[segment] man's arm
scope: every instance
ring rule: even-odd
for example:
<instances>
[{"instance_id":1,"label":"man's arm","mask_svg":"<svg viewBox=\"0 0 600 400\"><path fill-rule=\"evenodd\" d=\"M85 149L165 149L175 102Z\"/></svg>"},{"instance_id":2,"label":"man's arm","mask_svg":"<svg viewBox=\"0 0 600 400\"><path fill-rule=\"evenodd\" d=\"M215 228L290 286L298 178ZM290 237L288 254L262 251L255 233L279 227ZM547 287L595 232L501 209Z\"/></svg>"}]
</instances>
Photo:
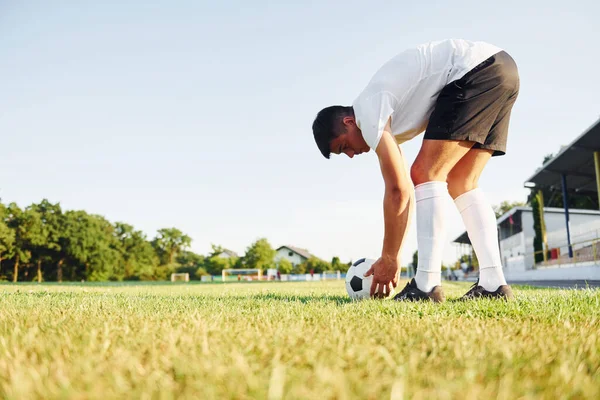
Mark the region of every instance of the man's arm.
<instances>
[{"instance_id":1,"label":"man's arm","mask_svg":"<svg viewBox=\"0 0 600 400\"><path fill-rule=\"evenodd\" d=\"M396 288L397 280L397 274L399 267L399 255L402 244L409 225L412 209L412 186L405 160L391 132L389 119L376 150L379 159L382 175L385 183L384 206L384 215L385 231L381 258L377 261L366 275L374 274L373 283L371 289L372 296L379 285L378 295L382 295L382 286L386 286L386 294L391 291L390 285Z\"/></svg>"},{"instance_id":2,"label":"man's arm","mask_svg":"<svg viewBox=\"0 0 600 400\"><path fill-rule=\"evenodd\" d=\"M385 232L382 253L382 258L389 259L397 259L404 237L408 229L411 208L412 190L412 185L404 157L391 132L390 125L390 121L388 121L382 137L376 151L379 159L381 170L385 185L384 204L384 212Z\"/></svg>"}]
</instances>

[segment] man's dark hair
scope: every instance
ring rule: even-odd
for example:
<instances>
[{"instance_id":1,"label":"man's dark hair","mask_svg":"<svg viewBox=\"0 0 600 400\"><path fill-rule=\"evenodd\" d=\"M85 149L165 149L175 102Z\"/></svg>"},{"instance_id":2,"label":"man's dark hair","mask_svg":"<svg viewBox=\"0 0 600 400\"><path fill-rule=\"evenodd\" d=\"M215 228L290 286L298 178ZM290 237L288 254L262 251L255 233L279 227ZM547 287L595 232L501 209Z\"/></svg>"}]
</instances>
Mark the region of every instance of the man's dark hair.
<instances>
[{"instance_id":1,"label":"man's dark hair","mask_svg":"<svg viewBox=\"0 0 600 400\"><path fill-rule=\"evenodd\" d=\"M345 116L354 116L354 112L352 106L342 106L336 105L325 108L318 113L312 125L313 133L315 141L319 149L325 158L330 159L330 142L336 137L344 133L342 121Z\"/></svg>"}]
</instances>

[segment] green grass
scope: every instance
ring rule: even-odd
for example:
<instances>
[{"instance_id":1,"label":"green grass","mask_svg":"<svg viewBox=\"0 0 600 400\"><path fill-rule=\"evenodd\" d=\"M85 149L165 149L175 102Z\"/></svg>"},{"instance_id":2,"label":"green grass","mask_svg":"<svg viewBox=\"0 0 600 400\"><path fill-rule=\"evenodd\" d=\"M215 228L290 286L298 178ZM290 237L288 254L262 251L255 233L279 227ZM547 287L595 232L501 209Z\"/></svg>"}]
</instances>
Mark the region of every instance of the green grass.
<instances>
[{"instance_id":1,"label":"green grass","mask_svg":"<svg viewBox=\"0 0 600 400\"><path fill-rule=\"evenodd\" d=\"M515 288L517 300L511 303L483 300L463 303L450 301L440 305L428 303L412 304L373 300L355 303L348 300L342 280L310 283L152 284L0 284L0 398L17 399L197 398L202 399L454 399L561 399L600 398L600 290L566 290ZM448 298L460 296L469 286L463 283L444 283Z\"/></svg>"}]
</instances>

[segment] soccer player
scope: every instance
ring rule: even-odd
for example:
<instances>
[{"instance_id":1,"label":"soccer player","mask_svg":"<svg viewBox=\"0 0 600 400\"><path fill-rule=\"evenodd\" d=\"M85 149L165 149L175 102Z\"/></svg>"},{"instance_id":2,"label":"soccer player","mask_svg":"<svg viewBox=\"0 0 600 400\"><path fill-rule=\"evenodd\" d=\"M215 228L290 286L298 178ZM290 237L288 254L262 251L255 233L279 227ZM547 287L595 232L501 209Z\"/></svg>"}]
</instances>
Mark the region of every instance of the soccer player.
<instances>
[{"instance_id":1,"label":"soccer player","mask_svg":"<svg viewBox=\"0 0 600 400\"><path fill-rule=\"evenodd\" d=\"M511 56L500 48L484 42L452 39L426 43L400 53L384 64L375 74L351 106L329 106L318 113L312 125L315 142L324 157L329 158L331 154L345 154L350 158L373 149L377 154L385 186L383 203L385 231L381 256L366 275L373 275L372 295L379 297L397 285L400 251L416 199L418 255L417 275L393 299L445 301L441 280L442 251L446 240L444 206L445 198L450 195L461 215L479 262L479 279L462 299L481 297L511 299L512 292L504 277L498 243L495 214L478 185L478 179L491 157L505 155L511 110L519 91L519 79L517 66ZM399 144L414 138L425 131L420 150L409 171Z\"/></svg>"}]
</instances>

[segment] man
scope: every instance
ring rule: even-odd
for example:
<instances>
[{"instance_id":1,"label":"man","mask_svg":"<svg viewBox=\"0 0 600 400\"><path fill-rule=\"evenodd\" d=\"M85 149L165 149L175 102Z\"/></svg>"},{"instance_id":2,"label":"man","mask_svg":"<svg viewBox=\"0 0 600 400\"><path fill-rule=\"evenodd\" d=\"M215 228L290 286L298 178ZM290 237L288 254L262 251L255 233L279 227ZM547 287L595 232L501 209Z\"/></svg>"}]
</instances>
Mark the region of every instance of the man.
<instances>
[{"instance_id":1,"label":"man","mask_svg":"<svg viewBox=\"0 0 600 400\"><path fill-rule=\"evenodd\" d=\"M441 302L445 299L441 285L441 265L443 248L446 240L444 206L445 199L450 194L460 212L480 264L480 275L477 283L464 295L464 299L483 297L511 299L512 292L503 275L498 245L495 214L477 185L480 174L491 157L505 154L510 113L519 91L519 79L517 67L513 59L501 49L488 43L463 40L444 40L423 44L400 53L382 66L350 107L333 106L320 110L313 124L313 133L318 148L327 159L332 154L345 154L350 158L373 149L377 154L385 184L384 205L385 231L381 256L365 276L373 275L371 295L382 296L397 285L400 251L416 198L418 258L417 274L394 299L399 300L430 300ZM421 148L409 172L399 145L425 131Z\"/></svg>"}]
</instances>

